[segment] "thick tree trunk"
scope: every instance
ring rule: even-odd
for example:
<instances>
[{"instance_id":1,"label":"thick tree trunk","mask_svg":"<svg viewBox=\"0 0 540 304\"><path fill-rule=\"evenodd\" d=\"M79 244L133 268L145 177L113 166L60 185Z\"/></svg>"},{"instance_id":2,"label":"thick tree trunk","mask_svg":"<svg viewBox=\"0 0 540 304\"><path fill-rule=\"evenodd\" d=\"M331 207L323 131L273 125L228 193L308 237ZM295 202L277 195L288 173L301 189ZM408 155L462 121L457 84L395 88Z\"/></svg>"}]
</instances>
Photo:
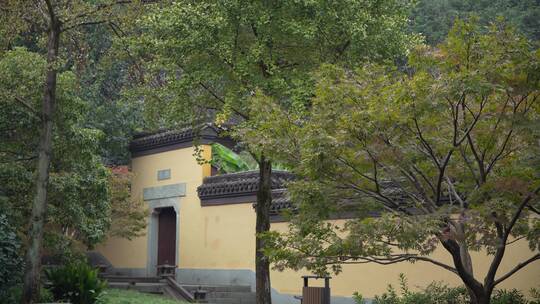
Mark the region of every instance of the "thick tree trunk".
<instances>
[{"instance_id":1,"label":"thick tree trunk","mask_svg":"<svg viewBox=\"0 0 540 304\"><path fill-rule=\"evenodd\" d=\"M483 285L478 281L474 277L472 273L472 269L468 269L464 264L468 264L470 257L468 251L464 252L464 248L455 240L449 239L441 240L441 243L446 250L451 254L454 265L458 275L461 279L468 290L470 295L472 304L489 304L490 298ZM467 256L462 257L462 254L466 254Z\"/></svg>"},{"instance_id":2,"label":"thick tree trunk","mask_svg":"<svg viewBox=\"0 0 540 304\"><path fill-rule=\"evenodd\" d=\"M47 204L47 189L49 176L50 158L52 147L52 141L53 115L55 106L56 92L57 70L55 66L58 53L59 40L60 34L60 24L52 17L48 37L48 41L47 45L48 49L47 60L48 65L46 75L42 108L42 127L38 151L39 155L37 169L36 192L33 204L29 230L29 243L26 258L26 265L24 279L24 283L21 304L34 303L39 301L41 257L41 252L43 233Z\"/></svg>"},{"instance_id":3,"label":"thick tree trunk","mask_svg":"<svg viewBox=\"0 0 540 304\"><path fill-rule=\"evenodd\" d=\"M455 226L456 230L456 234L459 241L459 253L464 270L474 278L474 273L473 268L472 259L469 252L465 237L465 228L463 223L456 223ZM475 303L477 296L471 288L467 287L467 290L471 299L471 302Z\"/></svg>"},{"instance_id":4,"label":"thick tree trunk","mask_svg":"<svg viewBox=\"0 0 540 304\"><path fill-rule=\"evenodd\" d=\"M260 233L269 231L270 227L270 222L269 213L272 200L271 195L271 171L272 169L271 162L262 155L259 164L260 168L259 175L259 188L257 193L256 216L256 231L257 235L256 242L256 261L255 265L256 271L256 304L271 304L270 270L270 264L268 260L264 255L262 251L264 247L264 242L259 236Z\"/></svg>"},{"instance_id":5,"label":"thick tree trunk","mask_svg":"<svg viewBox=\"0 0 540 304\"><path fill-rule=\"evenodd\" d=\"M476 302L474 302L472 303L479 304L489 304L490 302L490 296L488 295L484 292L484 293L476 295Z\"/></svg>"}]
</instances>

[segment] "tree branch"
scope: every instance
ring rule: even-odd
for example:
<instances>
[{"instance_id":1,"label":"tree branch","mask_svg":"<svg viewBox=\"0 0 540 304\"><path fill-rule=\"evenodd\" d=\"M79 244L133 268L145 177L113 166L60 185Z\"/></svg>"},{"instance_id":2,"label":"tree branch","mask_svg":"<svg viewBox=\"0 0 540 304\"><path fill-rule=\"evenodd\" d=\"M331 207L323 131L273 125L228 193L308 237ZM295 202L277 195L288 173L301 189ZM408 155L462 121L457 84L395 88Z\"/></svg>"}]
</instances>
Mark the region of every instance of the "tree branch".
<instances>
[{"instance_id":1,"label":"tree branch","mask_svg":"<svg viewBox=\"0 0 540 304\"><path fill-rule=\"evenodd\" d=\"M348 256L340 256L328 257L339 261L340 262L333 261L327 262L328 265L337 263L342 264L361 264L374 263L382 265L389 265L398 263L403 262L413 262L417 260L420 261L428 262L435 265L447 270L457 275L457 270L451 266L430 258L424 256L420 256L415 254L398 254L388 257L370 257Z\"/></svg>"},{"instance_id":2,"label":"tree branch","mask_svg":"<svg viewBox=\"0 0 540 304\"><path fill-rule=\"evenodd\" d=\"M418 138L420 139L422 146L424 146L427 150L432 159L438 168L440 168L439 160L438 159L435 154L435 153L427 141L424 137L422 132L419 126L418 122L416 118L413 118L413 121L417 131Z\"/></svg>"},{"instance_id":3,"label":"tree branch","mask_svg":"<svg viewBox=\"0 0 540 304\"><path fill-rule=\"evenodd\" d=\"M465 269L461 259L459 244L455 241L450 239L440 239L441 243L446 250L451 254L457 273L466 285L467 287L471 287L475 289L483 288L482 284L479 282Z\"/></svg>"},{"instance_id":4,"label":"tree branch","mask_svg":"<svg viewBox=\"0 0 540 304\"><path fill-rule=\"evenodd\" d=\"M83 22L76 24L73 25L62 29L62 32L65 32L77 27L83 26L96 25L105 23L109 22L106 20L100 20L96 21L93 21Z\"/></svg>"},{"instance_id":5,"label":"tree branch","mask_svg":"<svg viewBox=\"0 0 540 304\"><path fill-rule=\"evenodd\" d=\"M537 253L537 254L533 256L525 261L520 263L507 273L496 280L494 281L493 286L495 286L502 282L529 264L535 261L540 259L540 253Z\"/></svg>"},{"instance_id":6,"label":"tree branch","mask_svg":"<svg viewBox=\"0 0 540 304\"><path fill-rule=\"evenodd\" d=\"M519 218L522 212L525 207L530 201L532 198L540 193L540 187L538 187L531 193L525 198L518 208L518 209L515 214L510 223L506 228L503 238L505 244L511 232L513 227Z\"/></svg>"},{"instance_id":7,"label":"tree branch","mask_svg":"<svg viewBox=\"0 0 540 304\"><path fill-rule=\"evenodd\" d=\"M39 118L37 119L41 119L40 112L35 110L32 106L23 99L17 96L15 96L14 99L22 105L29 110L32 115L33 116Z\"/></svg>"}]
</instances>

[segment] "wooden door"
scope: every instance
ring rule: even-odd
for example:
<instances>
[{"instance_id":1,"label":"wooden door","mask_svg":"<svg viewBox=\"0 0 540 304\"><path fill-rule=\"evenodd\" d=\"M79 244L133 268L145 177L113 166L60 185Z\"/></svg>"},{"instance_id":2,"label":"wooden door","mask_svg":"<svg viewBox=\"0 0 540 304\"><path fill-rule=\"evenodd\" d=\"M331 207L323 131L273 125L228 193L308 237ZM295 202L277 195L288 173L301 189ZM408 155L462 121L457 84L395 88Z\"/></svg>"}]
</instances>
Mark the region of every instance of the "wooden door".
<instances>
[{"instance_id":1,"label":"wooden door","mask_svg":"<svg viewBox=\"0 0 540 304\"><path fill-rule=\"evenodd\" d=\"M168 207L160 210L158 222L158 265L176 265L176 213L173 207Z\"/></svg>"}]
</instances>

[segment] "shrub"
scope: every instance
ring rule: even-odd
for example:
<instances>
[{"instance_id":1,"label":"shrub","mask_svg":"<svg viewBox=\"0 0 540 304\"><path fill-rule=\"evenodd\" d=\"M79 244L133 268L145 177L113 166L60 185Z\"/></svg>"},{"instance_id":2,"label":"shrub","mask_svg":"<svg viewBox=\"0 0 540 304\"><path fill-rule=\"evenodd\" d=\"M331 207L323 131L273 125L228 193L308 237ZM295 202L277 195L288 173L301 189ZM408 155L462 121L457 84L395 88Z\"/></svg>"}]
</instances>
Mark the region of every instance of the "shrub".
<instances>
[{"instance_id":1,"label":"shrub","mask_svg":"<svg viewBox=\"0 0 540 304\"><path fill-rule=\"evenodd\" d=\"M462 287L450 287L439 282L434 282L430 284L425 288L417 292L411 291L409 288L406 277L402 274L400 274L400 293L397 292L392 285L388 285L387 291L380 296L376 296L372 304L455 304L468 303L466 288Z\"/></svg>"},{"instance_id":2,"label":"shrub","mask_svg":"<svg viewBox=\"0 0 540 304\"><path fill-rule=\"evenodd\" d=\"M23 265L20 249L21 244L15 230L12 225L10 225L5 214L0 214L0 265L2 265L0 268L0 303L7 303L3 300L10 297L13 289L21 280Z\"/></svg>"},{"instance_id":3,"label":"shrub","mask_svg":"<svg viewBox=\"0 0 540 304\"><path fill-rule=\"evenodd\" d=\"M530 291L530 293L532 300L529 304L540 304L540 290L536 289L537 288L532 288Z\"/></svg>"},{"instance_id":4,"label":"shrub","mask_svg":"<svg viewBox=\"0 0 540 304\"><path fill-rule=\"evenodd\" d=\"M376 295L371 304L466 304L470 303L470 299L465 287L451 287L440 282L434 282L419 291L412 291L409 289L406 277L400 273L400 293L392 285L388 285L387 291L380 295ZM515 289L510 290L496 290L492 296L491 300L491 304L540 304L540 293L535 289L531 289L531 296L534 300L528 301L521 291ZM358 304L367 304L368 302L358 292L353 295L354 301Z\"/></svg>"},{"instance_id":5,"label":"shrub","mask_svg":"<svg viewBox=\"0 0 540 304\"><path fill-rule=\"evenodd\" d=\"M98 278L98 270L92 268L87 263L77 262L68 265L46 270L46 278L50 281L51 287L50 289L54 296L55 300L66 300L75 304L94 304L98 298L100 293L106 288L106 283Z\"/></svg>"},{"instance_id":6,"label":"shrub","mask_svg":"<svg viewBox=\"0 0 540 304\"><path fill-rule=\"evenodd\" d=\"M0 303L3 304L8 304L19 303L22 295L22 283L19 284L11 288L5 295L5 297L0 298ZM49 290L45 288L41 288L40 293L39 303L50 303L54 301L54 298L52 294Z\"/></svg>"},{"instance_id":7,"label":"shrub","mask_svg":"<svg viewBox=\"0 0 540 304\"><path fill-rule=\"evenodd\" d=\"M530 303L526 299L524 295L520 291L516 289L511 289L513 290L496 290L492 296L491 303L492 304L526 304Z\"/></svg>"}]
</instances>

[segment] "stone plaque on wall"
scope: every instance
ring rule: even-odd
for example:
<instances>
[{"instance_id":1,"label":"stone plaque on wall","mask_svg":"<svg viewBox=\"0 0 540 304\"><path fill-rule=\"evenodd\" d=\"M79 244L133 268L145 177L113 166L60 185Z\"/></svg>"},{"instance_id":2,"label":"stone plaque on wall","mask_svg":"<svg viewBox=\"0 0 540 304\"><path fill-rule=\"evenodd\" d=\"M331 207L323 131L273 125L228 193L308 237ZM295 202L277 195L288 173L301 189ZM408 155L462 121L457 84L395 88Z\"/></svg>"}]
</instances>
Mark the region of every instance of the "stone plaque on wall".
<instances>
[{"instance_id":1,"label":"stone plaque on wall","mask_svg":"<svg viewBox=\"0 0 540 304\"><path fill-rule=\"evenodd\" d=\"M162 170L158 170L157 177L158 180L166 180L171 178L171 170L169 169L166 169Z\"/></svg>"}]
</instances>

